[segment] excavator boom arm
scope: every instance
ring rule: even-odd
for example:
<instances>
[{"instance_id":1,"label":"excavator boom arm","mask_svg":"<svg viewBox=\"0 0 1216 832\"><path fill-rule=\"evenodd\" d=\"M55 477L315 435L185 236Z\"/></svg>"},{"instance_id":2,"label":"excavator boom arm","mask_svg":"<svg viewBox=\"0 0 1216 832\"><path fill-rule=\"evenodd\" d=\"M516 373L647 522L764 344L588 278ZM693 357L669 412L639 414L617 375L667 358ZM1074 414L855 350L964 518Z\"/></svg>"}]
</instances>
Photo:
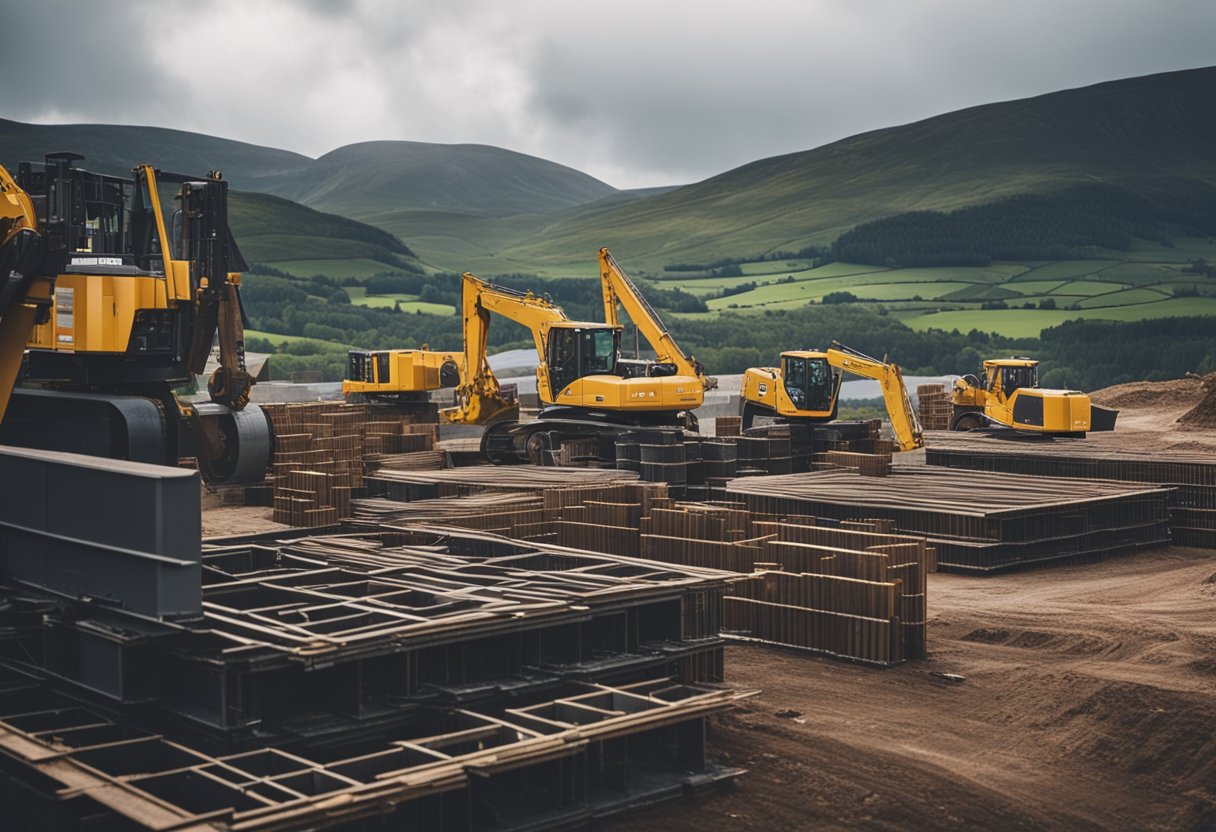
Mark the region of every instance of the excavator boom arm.
<instances>
[{"instance_id":1,"label":"excavator boom arm","mask_svg":"<svg viewBox=\"0 0 1216 832\"><path fill-rule=\"evenodd\" d=\"M460 381L457 391L459 406L443 414L447 422L482 423L510 406L502 397L499 383L488 363L487 348L490 313L497 314L530 328L539 357L538 386L542 386L545 363L545 331L551 322L568 320L562 309L546 300L489 283L466 272L462 276L462 314L464 350L460 366Z\"/></svg>"},{"instance_id":2,"label":"excavator boom arm","mask_svg":"<svg viewBox=\"0 0 1216 832\"><path fill-rule=\"evenodd\" d=\"M618 306L623 306L630 318L656 354L657 362L674 364L676 375L699 378L703 386L708 386L708 381L702 368L683 353L651 306L646 301L630 278L621 269L607 248L600 248L599 261L606 322L613 326L620 326Z\"/></svg>"},{"instance_id":3,"label":"excavator boom arm","mask_svg":"<svg viewBox=\"0 0 1216 832\"><path fill-rule=\"evenodd\" d=\"M871 358L833 341L833 347L826 351L828 360L832 367L878 381L882 390L885 404L897 440L902 451L923 447L924 443L922 428L905 385L898 365Z\"/></svg>"}]
</instances>

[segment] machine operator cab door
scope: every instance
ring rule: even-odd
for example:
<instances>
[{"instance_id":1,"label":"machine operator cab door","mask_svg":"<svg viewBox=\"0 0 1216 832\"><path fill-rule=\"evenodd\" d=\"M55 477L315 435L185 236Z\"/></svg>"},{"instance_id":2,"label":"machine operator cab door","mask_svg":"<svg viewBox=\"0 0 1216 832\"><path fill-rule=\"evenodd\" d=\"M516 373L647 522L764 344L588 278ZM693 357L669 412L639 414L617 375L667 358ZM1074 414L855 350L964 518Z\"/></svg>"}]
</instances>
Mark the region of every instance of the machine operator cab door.
<instances>
[{"instance_id":1,"label":"machine operator cab door","mask_svg":"<svg viewBox=\"0 0 1216 832\"><path fill-rule=\"evenodd\" d=\"M551 327L548 336L547 364L551 388L555 396L579 378L595 375L617 375L620 329L615 327L600 327L576 326L576 327Z\"/></svg>"},{"instance_id":2,"label":"machine operator cab door","mask_svg":"<svg viewBox=\"0 0 1216 832\"><path fill-rule=\"evenodd\" d=\"M831 413L840 376L834 373L826 357L787 355L783 357L782 376L786 394L794 406L800 411L807 411L817 413Z\"/></svg>"},{"instance_id":3,"label":"machine operator cab door","mask_svg":"<svg viewBox=\"0 0 1216 832\"><path fill-rule=\"evenodd\" d=\"M985 388L988 393L1001 399L1006 399L1015 391L1019 389L1033 389L1038 387L1037 370L1037 365L1032 363L1026 364L995 364L985 367Z\"/></svg>"}]
</instances>

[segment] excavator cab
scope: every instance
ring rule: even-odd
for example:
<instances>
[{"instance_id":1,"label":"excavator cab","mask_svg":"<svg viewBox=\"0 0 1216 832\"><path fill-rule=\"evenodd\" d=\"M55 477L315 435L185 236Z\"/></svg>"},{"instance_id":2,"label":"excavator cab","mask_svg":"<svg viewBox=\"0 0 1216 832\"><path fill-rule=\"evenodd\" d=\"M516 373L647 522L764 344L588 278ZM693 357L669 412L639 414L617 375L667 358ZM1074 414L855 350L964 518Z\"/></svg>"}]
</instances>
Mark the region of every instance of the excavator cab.
<instances>
[{"instance_id":1,"label":"excavator cab","mask_svg":"<svg viewBox=\"0 0 1216 832\"><path fill-rule=\"evenodd\" d=\"M987 392L995 394L1002 391L1006 396L1019 389L1031 389L1038 388L1037 363L1019 359L1018 363L991 362L985 367L986 383Z\"/></svg>"},{"instance_id":2,"label":"excavator cab","mask_svg":"<svg viewBox=\"0 0 1216 832\"><path fill-rule=\"evenodd\" d=\"M829 412L833 411L834 397L836 392L837 376L832 370L826 357L807 355L785 354L782 358L783 379L786 393L799 411Z\"/></svg>"},{"instance_id":3,"label":"excavator cab","mask_svg":"<svg viewBox=\"0 0 1216 832\"><path fill-rule=\"evenodd\" d=\"M619 375L617 364L620 351L620 335L622 330L618 327L578 324L571 326L556 325L550 328L548 335L547 364L552 387L555 394L568 386L577 379L592 375Z\"/></svg>"}]
</instances>

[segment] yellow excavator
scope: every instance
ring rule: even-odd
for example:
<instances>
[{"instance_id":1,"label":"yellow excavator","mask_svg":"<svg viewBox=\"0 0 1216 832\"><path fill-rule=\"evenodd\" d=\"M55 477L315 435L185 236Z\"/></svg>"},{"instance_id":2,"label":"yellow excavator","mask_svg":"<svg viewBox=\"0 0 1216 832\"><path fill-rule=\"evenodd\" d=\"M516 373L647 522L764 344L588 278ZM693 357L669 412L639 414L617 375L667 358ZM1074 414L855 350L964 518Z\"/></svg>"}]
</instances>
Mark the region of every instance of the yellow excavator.
<instances>
[{"instance_id":1,"label":"yellow excavator","mask_svg":"<svg viewBox=\"0 0 1216 832\"><path fill-rule=\"evenodd\" d=\"M776 421L818 423L830 422L837 418L839 393L845 372L878 381L900 450L906 451L924 447L923 432L897 364L872 358L836 342L827 350L782 352L780 367L749 368L744 374L741 395L743 428L750 428L757 417L768 417Z\"/></svg>"},{"instance_id":2,"label":"yellow excavator","mask_svg":"<svg viewBox=\"0 0 1216 832\"><path fill-rule=\"evenodd\" d=\"M546 450L556 449L564 438L612 435L641 427L681 431L697 427L692 411L701 405L710 381L697 361L684 355L651 308L605 248L598 252L608 320L604 323L571 321L561 308L545 298L488 283L467 272L462 277L462 309L465 347L455 408L440 413L445 422L489 425L482 436L482 451L493 464L538 463ZM491 313L511 320L531 330L538 356L537 389L542 408L537 420L525 422L500 417L508 405L486 359L486 345ZM655 353L654 361L630 361L621 358L619 306L623 307Z\"/></svg>"},{"instance_id":3,"label":"yellow excavator","mask_svg":"<svg viewBox=\"0 0 1216 832\"><path fill-rule=\"evenodd\" d=\"M246 267L227 223L227 184L216 171L201 179L164 173L146 164L134 168L132 179L80 169L78 154L55 153L40 163L21 162L15 177L0 166L0 416L0 443L173 465L182 457L197 457L203 477L214 484L261 480L269 462L273 441L270 425L261 409L248 403L252 380L245 368L240 274ZM172 391L202 374L218 332L221 365L208 381L209 402L194 404L178 398ZM161 208L160 184L176 183L178 208L170 215Z\"/></svg>"},{"instance_id":4,"label":"yellow excavator","mask_svg":"<svg viewBox=\"0 0 1216 832\"><path fill-rule=\"evenodd\" d=\"M1038 361L1024 356L1007 359L986 360L982 365L983 381L971 374L955 380L951 394L952 414L950 430L967 431L992 426L1010 428L1022 433L1069 437L1084 437L1089 431L1109 431L1114 429L1118 411L1092 404L1089 396L1079 391L1038 388Z\"/></svg>"}]
</instances>

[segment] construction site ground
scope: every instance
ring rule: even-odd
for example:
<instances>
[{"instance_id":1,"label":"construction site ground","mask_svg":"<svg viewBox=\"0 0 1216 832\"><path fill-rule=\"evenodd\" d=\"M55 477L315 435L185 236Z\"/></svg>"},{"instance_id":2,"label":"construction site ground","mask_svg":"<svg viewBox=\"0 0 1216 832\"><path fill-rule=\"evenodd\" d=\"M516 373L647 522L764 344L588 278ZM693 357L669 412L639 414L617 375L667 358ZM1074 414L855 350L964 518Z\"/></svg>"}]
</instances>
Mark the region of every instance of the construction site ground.
<instances>
[{"instance_id":1,"label":"construction site ground","mask_svg":"<svg viewBox=\"0 0 1216 832\"><path fill-rule=\"evenodd\" d=\"M929 575L928 659L882 670L780 648L743 644L727 647L727 682L764 692L711 724L710 751L718 760L749 769L734 788L721 795L662 806L603 824L606 829L1131 829L1216 829L1216 551L1173 547L1094 563L1031 569L981 577L949 574ZM1123 385L1094 394L1095 401L1121 408L1117 431L1085 440L1130 451L1216 451L1216 427L1180 427L1175 421L1205 397L1198 380ZM204 497L204 535L276 530L267 509L220 506L214 495Z\"/></svg>"}]
</instances>

